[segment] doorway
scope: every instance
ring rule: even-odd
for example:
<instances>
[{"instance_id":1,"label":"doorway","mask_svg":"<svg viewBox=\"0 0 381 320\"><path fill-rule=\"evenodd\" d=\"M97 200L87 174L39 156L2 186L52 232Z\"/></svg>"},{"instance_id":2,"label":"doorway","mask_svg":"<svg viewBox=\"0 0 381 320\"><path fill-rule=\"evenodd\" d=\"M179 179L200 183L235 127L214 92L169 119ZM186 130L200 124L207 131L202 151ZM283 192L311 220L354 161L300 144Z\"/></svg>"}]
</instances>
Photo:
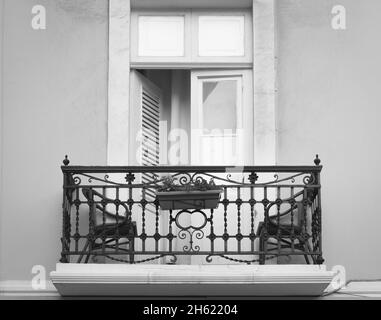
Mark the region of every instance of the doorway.
<instances>
[{"instance_id":1,"label":"doorway","mask_svg":"<svg viewBox=\"0 0 381 320\"><path fill-rule=\"evenodd\" d=\"M193 70L179 69L149 69L131 71L131 87L132 97L131 106L133 110L130 120L133 128L129 135L135 140L134 131L141 129L135 125L140 122L141 97L136 93L137 87L136 83L144 81L145 85L159 91L160 99L160 132L156 132L160 137L160 165L222 165L237 166L253 164L253 124L252 71L244 69L240 70L217 70L197 69ZM131 149L130 154L135 155L136 151ZM131 147L135 147L135 143L131 143Z\"/></svg>"},{"instance_id":2,"label":"doorway","mask_svg":"<svg viewBox=\"0 0 381 320\"><path fill-rule=\"evenodd\" d=\"M139 134L139 130L143 129L143 135L147 127L154 128L146 134L148 143L145 152L141 153L141 165L186 165L203 166L212 165L234 166L253 165L254 155L252 71L247 69L223 70L196 69L192 70L180 69L131 70L131 81L130 146L130 154L136 155L136 138ZM178 264L202 264L206 263L204 256L178 256ZM200 215L189 215L189 225L199 225ZM230 173L231 177L239 182L243 178L241 173ZM199 238L200 247L207 246L210 242ZM180 239L175 245L179 251L185 245ZM223 215L223 208L215 209L214 215ZM216 259L214 263L227 264L226 260ZM228 219L237 219L235 213L231 213ZM148 124L144 117L148 112ZM152 150L157 150L156 154L152 154ZM227 195L234 199L236 195ZM224 226L216 226L216 230ZM158 161L152 162L153 157ZM163 213L164 222L166 213ZM151 95L152 99L146 98Z\"/></svg>"}]
</instances>

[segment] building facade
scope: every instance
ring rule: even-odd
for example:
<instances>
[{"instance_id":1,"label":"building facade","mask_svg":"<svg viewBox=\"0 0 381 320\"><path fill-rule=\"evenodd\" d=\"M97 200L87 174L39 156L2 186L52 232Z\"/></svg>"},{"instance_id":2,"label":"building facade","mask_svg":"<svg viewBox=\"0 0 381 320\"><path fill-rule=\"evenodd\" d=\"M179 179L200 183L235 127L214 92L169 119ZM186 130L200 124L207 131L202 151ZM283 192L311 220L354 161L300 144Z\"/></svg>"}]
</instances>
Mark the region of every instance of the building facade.
<instances>
[{"instance_id":1,"label":"building facade","mask_svg":"<svg viewBox=\"0 0 381 320\"><path fill-rule=\"evenodd\" d=\"M376 40L380 22L378 18L381 5L377 0L368 0L360 5L354 0L340 1L347 14L346 28L337 30L332 25L334 1L240 0L232 3L222 0L209 1L185 0L174 3L163 0L88 0L58 1L1 0L1 137L0 266L2 282L29 281L33 276L33 266L42 265L50 273L60 257L62 182L61 163L64 155L68 153L73 164L84 165L132 165L137 163L136 152L137 116L133 112L142 107L139 88L148 87L147 96L160 97L160 125L161 143L157 162L171 165L198 164L293 165L311 164L313 158L318 152L324 167L322 172L323 250L326 266L344 265L348 279L378 278L381 264L378 205L377 169L381 154L378 141L380 110L378 106L381 98L377 86L381 46ZM234 159L223 158L217 151L207 154L208 145L222 143L224 139L234 140L233 145L243 145L232 152ZM33 5L43 5L46 9L46 29L36 30L31 27ZM209 133L193 137L192 130L216 128L232 130L222 136ZM181 140L181 131L194 138ZM225 108L220 115L215 108L216 104ZM172 129L182 130L171 138Z\"/></svg>"}]
</instances>

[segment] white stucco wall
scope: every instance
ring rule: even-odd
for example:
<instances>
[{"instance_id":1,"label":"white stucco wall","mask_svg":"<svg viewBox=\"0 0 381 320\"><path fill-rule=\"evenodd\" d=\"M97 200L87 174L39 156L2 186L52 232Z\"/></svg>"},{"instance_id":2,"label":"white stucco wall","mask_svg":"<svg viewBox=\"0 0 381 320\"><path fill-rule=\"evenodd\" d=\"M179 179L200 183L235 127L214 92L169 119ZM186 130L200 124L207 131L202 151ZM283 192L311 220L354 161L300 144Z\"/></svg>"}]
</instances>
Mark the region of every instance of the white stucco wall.
<instances>
[{"instance_id":1,"label":"white stucco wall","mask_svg":"<svg viewBox=\"0 0 381 320\"><path fill-rule=\"evenodd\" d=\"M380 278L381 274L381 218L379 200L379 165L381 161L380 136L381 100L380 80L381 68L381 45L379 34L381 27L381 2L377 0L343 0L339 1L325 0L282 0L277 2L278 34L278 78L279 88L277 116L278 120L278 164L312 164L312 157L318 152L324 165L322 177L323 235L323 250L328 266L340 264L346 267L348 278ZM347 15L347 29L343 31L334 31L331 27L331 8L337 4L345 5Z\"/></svg>"},{"instance_id":2,"label":"white stucco wall","mask_svg":"<svg viewBox=\"0 0 381 320\"><path fill-rule=\"evenodd\" d=\"M1 0L5 3L4 22L4 42L2 46L3 62L3 74L2 135L3 145L2 152L3 176L1 180L0 227L0 267L2 280L24 280L32 278L31 270L34 265L44 265L48 271L52 270L59 258L61 223L61 198L62 175L59 167L65 154L69 154L73 164L106 164L107 92L107 27L108 21L107 0ZM47 29L43 31L36 31L31 28L31 9L34 4L44 5L47 10Z\"/></svg>"}]
</instances>

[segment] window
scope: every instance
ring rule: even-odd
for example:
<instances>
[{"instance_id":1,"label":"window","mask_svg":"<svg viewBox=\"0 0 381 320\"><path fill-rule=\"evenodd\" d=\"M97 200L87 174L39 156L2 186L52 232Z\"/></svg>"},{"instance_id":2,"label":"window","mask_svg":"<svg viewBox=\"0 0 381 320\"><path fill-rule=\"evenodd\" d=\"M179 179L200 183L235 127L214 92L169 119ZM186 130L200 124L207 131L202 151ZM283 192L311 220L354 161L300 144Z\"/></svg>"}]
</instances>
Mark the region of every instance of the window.
<instances>
[{"instance_id":1,"label":"window","mask_svg":"<svg viewBox=\"0 0 381 320\"><path fill-rule=\"evenodd\" d=\"M243 57L245 54L245 39L244 35L245 31L244 24L245 16L199 16L198 23L198 54L200 57L211 56L238 56Z\"/></svg>"},{"instance_id":2,"label":"window","mask_svg":"<svg viewBox=\"0 0 381 320\"><path fill-rule=\"evenodd\" d=\"M206 64L219 67L224 64L240 65L244 67L252 67L252 15L250 10L209 11L203 10L189 10L164 12L142 11L133 11L131 18L131 61L132 67L148 67L152 65L165 63L172 64L176 63L188 67Z\"/></svg>"},{"instance_id":3,"label":"window","mask_svg":"<svg viewBox=\"0 0 381 320\"><path fill-rule=\"evenodd\" d=\"M184 56L185 49L184 46L184 16L142 16L144 15L138 17L138 54L140 57L169 56Z\"/></svg>"}]
</instances>

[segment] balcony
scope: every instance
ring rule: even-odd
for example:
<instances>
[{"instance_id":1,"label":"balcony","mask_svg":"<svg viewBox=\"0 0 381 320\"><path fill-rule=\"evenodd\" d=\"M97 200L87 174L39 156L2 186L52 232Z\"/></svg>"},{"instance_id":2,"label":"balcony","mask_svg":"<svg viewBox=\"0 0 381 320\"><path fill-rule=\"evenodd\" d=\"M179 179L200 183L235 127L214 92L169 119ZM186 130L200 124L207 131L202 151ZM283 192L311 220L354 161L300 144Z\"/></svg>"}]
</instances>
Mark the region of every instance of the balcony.
<instances>
[{"instance_id":1,"label":"balcony","mask_svg":"<svg viewBox=\"0 0 381 320\"><path fill-rule=\"evenodd\" d=\"M62 274L79 274L84 277L102 274L105 281L116 274L120 278L122 273L129 275L129 280L123 279L134 290L116 290L121 294L140 292L136 288L136 283L155 283L153 275L164 281L163 274L178 283L180 274L184 283L189 280L200 287L204 280L206 286L218 278L218 284L261 282L261 275L273 281L273 276L285 284L292 284L300 287L300 281L315 285L312 295L318 294L329 284L333 275L325 269L322 251L322 212L321 207L320 160L316 157L314 166L250 166L240 167L208 166L196 167L192 166L176 167L164 166L150 167L88 166L70 166L67 157L62 167L63 177L62 248L60 263L52 276L53 281L63 292ZM198 292L194 288L188 292Z\"/></svg>"}]
</instances>

